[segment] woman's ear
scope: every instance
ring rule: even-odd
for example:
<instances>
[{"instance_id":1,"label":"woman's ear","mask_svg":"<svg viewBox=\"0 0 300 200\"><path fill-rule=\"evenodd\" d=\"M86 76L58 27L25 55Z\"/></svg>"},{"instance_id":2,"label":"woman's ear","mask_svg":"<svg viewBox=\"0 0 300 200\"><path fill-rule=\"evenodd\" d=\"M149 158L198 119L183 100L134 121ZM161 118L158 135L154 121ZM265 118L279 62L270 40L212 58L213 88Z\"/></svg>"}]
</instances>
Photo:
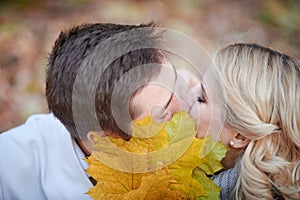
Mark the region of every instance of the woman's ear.
<instances>
[{"instance_id":1,"label":"woman's ear","mask_svg":"<svg viewBox=\"0 0 300 200\"><path fill-rule=\"evenodd\" d=\"M240 149L245 147L249 144L250 140L251 139L249 139L244 136L240 134L238 134L234 135L234 136L230 142L230 146L233 148Z\"/></svg>"}]
</instances>

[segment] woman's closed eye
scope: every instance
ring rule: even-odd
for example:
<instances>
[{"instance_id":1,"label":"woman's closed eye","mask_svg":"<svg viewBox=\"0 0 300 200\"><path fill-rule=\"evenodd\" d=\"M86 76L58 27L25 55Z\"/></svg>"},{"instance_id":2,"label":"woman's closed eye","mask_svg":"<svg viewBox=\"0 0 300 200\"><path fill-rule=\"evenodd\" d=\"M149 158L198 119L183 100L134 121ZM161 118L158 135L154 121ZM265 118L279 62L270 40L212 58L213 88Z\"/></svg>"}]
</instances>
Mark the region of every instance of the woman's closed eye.
<instances>
[{"instance_id":1,"label":"woman's closed eye","mask_svg":"<svg viewBox=\"0 0 300 200\"><path fill-rule=\"evenodd\" d=\"M200 94L201 95L197 96L197 102L200 103L207 103L206 96L206 92L203 86L203 84L201 84L201 89Z\"/></svg>"},{"instance_id":2,"label":"woman's closed eye","mask_svg":"<svg viewBox=\"0 0 300 200\"><path fill-rule=\"evenodd\" d=\"M197 98L197 102L200 103L206 103L206 101L204 97L202 96L198 96Z\"/></svg>"}]
</instances>

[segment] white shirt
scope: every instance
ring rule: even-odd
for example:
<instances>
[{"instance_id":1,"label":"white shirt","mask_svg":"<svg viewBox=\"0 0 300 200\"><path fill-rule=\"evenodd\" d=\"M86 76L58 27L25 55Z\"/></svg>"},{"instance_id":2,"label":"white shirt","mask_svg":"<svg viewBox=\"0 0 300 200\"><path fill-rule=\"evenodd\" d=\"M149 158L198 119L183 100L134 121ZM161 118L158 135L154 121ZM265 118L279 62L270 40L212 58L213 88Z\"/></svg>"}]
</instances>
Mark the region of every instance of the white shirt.
<instances>
[{"instance_id":1,"label":"white shirt","mask_svg":"<svg viewBox=\"0 0 300 200\"><path fill-rule=\"evenodd\" d=\"M32 116L22 125L0 134L0 200L7 200L19 199L30 200L40 200L44 199L59 200L65 199L70 200L77 200L91 199L86 193L92 185L85 171L85 161L83 161L84 155L63 125L51 114L41 114Z\"/></svg>"}]
</instances>

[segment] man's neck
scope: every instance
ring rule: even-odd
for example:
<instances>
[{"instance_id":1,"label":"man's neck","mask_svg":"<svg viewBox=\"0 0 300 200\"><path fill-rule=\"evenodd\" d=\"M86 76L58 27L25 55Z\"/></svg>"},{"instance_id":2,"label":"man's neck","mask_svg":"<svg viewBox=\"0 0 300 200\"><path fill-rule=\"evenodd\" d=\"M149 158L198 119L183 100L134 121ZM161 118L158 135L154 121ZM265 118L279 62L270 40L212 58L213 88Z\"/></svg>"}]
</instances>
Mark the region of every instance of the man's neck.
<instances>
[{"instance_id":1,"label":"man's neck","mask_svg":"<svg viewBox=\"0 0 300 200\"><path fill-rule=\"evenodd\" d=\"M85 155L87 157L91 155L90 151L87 149L83 141L77 138L74 139L77 144L82 151Z\"/></svg>"}]
</instances>

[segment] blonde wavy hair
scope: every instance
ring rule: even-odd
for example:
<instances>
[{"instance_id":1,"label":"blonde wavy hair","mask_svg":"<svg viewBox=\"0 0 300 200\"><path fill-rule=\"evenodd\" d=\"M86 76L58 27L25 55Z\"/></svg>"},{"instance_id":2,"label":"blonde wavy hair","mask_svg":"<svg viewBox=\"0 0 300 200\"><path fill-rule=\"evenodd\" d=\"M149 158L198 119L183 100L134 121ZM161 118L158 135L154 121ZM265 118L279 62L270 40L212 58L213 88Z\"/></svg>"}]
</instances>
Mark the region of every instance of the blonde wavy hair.
<instances>
[{"instance_id":1,"label":"blonde wavy hair","mask_svg":"<svg viewBox=\"0 0 300 200\"><path fill-rule=\"evenodd\" d=\"M236 199L272 199L276 197L280 197L286 199L300 199L300 84L300 66L296 60L286 55L255 44L234 44L220 50L216 55L214 60L219 76L220 83L224 89L224 103L226 115L225 122L237 132L251 140L245 149L240 161L241 166L240 173L236 186L235 195Z\"/></svg>"}]
</instances>

